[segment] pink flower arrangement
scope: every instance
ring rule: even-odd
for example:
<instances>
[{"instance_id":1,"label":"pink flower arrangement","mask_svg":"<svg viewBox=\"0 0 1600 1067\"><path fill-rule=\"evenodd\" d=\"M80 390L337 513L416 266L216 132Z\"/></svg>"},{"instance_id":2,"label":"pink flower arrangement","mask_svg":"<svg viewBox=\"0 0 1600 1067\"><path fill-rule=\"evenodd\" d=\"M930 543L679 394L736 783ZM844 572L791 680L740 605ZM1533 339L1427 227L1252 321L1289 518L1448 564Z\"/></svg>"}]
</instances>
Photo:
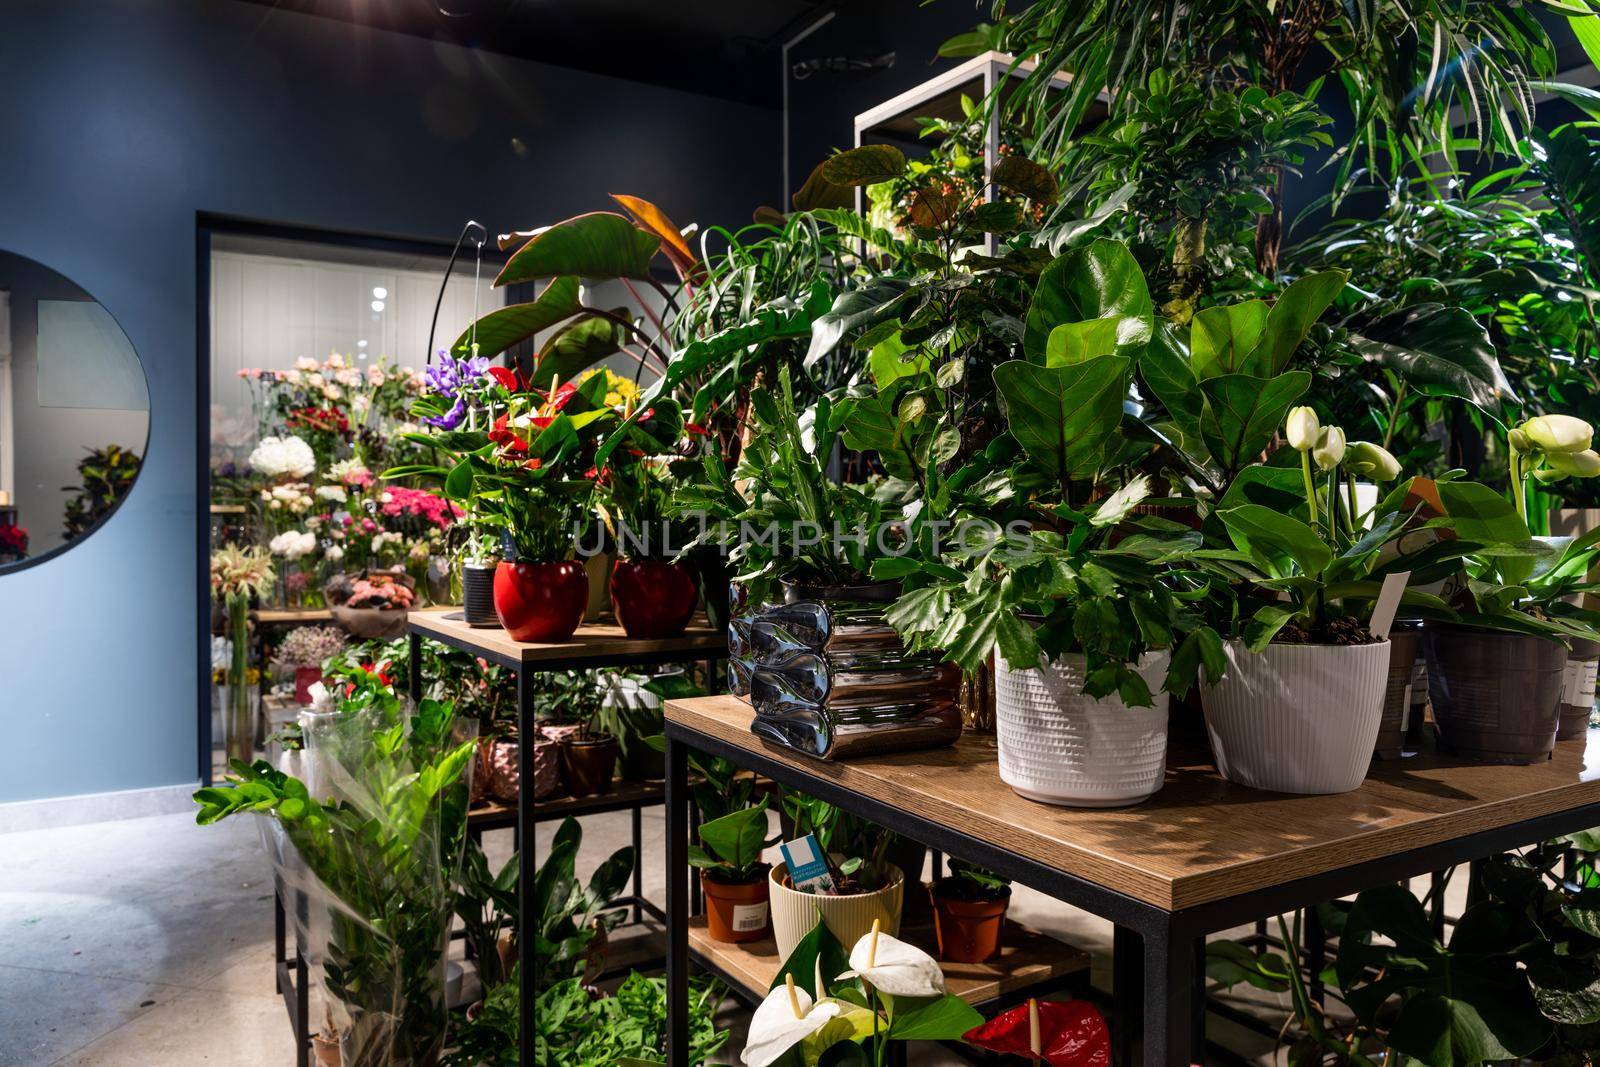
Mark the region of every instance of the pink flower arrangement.
<instances>
[{"instance_id":1,"label":"pink flower arrangement","mask_svg":"<svg viewBox=\"0 0 1600 1067\"><path fill-rule=\"evenodd\" d=\"M411 517L420 518L440 529L446 528L464 513L460 507L428 491L394 486L385 492L380 508L383 515L391 517Z\"/></svg>"}]
</instances>

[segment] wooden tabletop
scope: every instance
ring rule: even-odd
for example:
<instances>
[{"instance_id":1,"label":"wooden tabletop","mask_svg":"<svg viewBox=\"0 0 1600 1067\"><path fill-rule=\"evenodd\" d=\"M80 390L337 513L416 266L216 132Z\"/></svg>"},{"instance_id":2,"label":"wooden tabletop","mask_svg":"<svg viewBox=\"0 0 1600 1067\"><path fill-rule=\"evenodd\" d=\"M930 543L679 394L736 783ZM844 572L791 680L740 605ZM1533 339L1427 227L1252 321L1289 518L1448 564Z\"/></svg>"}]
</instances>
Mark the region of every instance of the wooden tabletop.
<instances>
[{"instance_id":1,"label":"wooden tabletop","mask_svg":"<svg viewBox=\"0 0 1600 1067\"><path fill-rule=\"evenodd\" d=\"M1429 755L1375 763L1364 785L1353 792L1330 796L1301 796L1257 791L1221 780L1205 750L1170 752L1165 786L1141 805L1117 809L1071 809L1022 799L1000 780L992 738L964 737L955 747L851 761L824 762L764 743L749 732L753 710L738 697L718 696L666 702L667 720L1012 851L1019 855L1168 910L1187 908L1591 804L1600 803L1600 731L1590 730L1587 741L1559 742L1552 760L1530 766L1482 766Z\"/></svg>"},{"instance_id":2,"label":"wooden tabletop","mask_svg":"<svg viewBox=\"0 0 1600 1067\"><path fill-rule=\"evenodd\" d=\"M326 609L259 609L251 613L258 623L269 625L307 624L332 621L332 613Z\"/></svg>"},{"instance_id":3,"label":"wooden tabletop","mask_svg":"<svg viewBox=\"0 0 1600 1067\"><path fill-rule=\"evenodd\" d=\"M948 991L973 1005L984 1004L1007 994L1085 970L1091 965L1088 952L1008 920L1003 932L1001 953L994 961L978 964L941 963ZM703 916L689 919L689 942L692 953L704 963L709 964L729 980L737 983L751 1000L761 1000L770 988L782 963L774 938L736 944L721 943L710 938ZM901 930L901 938L934 954L937 944L931 924Z\"/></svg>"},{"instance_id":4,"label":"wooden tabletop","mask_svg":"<svg viewBox=\"0 0 1600 1067\"><path fill-rule=\"evenodd\" d=\"M408 619L410 631L511 667L540 664L573 669L600 666L618 666L680 654L685 660L727 654L727 634L709 625L703 616L697 616L681 636L663 639L630 639L619 624L609 621L582 625L568 642L549 644L515 642L502 627L475 628L466 624L460 607L435 607L412 612Z\"/></svg>"}]
</instances>

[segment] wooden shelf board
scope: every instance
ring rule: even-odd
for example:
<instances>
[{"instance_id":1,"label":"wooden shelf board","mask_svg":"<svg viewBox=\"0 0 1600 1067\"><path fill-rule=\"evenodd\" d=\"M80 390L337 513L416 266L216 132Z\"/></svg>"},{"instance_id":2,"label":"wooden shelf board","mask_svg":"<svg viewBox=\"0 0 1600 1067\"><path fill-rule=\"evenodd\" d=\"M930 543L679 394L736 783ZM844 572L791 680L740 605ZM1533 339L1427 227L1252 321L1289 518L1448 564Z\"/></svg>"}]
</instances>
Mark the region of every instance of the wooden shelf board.
<instances>
[{"instance_id":1,"label":"wooden shelf board","mask_svg":"<svg viewBox=\"0 0 1600 1067\"><path fill-rule=\"evenodd\" d=\"M663 639L630 639L619 624L610 621L582 625L569 642L550 644L526 643L513 641L502 628L474 628L466 624L460 607L436 607L411 612L408 622L411 631L508 666L538 665L545 664L574 669L591 666L624 665L630 662L680 654L687 660L726 655L727 634L709 625L703 616L697 616L681 636Z\"/></svg>"},{"instance_id":2,"label":"wooden shelf board","mask_svg":"<svg viewBox=\"0 0 1600 1067\"><path fill-rule=\"evenodd\" d=\"M653 806L664 802L664 785L660 782L629 782L618 779L611 793L582 797L567 796L534 801L535 822L542 822L606 811L625 810L635 807ZM517 813L515 805L495 800L475 806L468 811L468 825L514 825Z\"/></svg>"},{"instance_id":3,"label":"wooden shelf board","mask_svg":"<svg viewBox=\"0 0 1600 1067\"><path fill-rule=\"evenodd\" d=\"M1013 992L1086 970L1091 965L1088 952L1009 920L1003 933L1001 955L994 961L982 964L941 963L948 991L971 1004L983 1004ZM689 943L692 956L739 984L751 999L759 1001L771 987L781 965L775 940L770 937L759 941L728 945L711 939L703 915L690 919ZM902 929L901 938L934 954L937 941L931 924Z\"/></svg>"},{"instance_id":4,"label":"wooden shelf board","mask_svg":"<svg viewBox=\"0 0 1600 1067\"><path fill-rule=\"evenodd\" d=\"M251 614L259 624L266 625L308 624L320 622L331 622L333 618L332 613L326 609L293 609L289 610L273 609L258 609Z\"/></svg>"},{"instance_id":5,"label":"wooden shelf board","mask_svg":"<svg viewBox=\"0 0 1600 1067\"><path fill-rule=\"evenodd\" d=\"M1332 796L1301 796L1253 790L1221 779L1207 749L1171 749L1164 788L1144 804L1119 809L1073 809L1024 800L1000 780L992 739L965 737L954 747L851 761L823 762L765 743L749 732L753 710L739 697L719 696L666 702L667 720L1028 858L1168 910L1192 907L1600 802L1600 731L1590 730L1585 741L1558 742L1552 760L1529 766L1481 765L1433 755L1375 762L1361 788Z\"/></svg>"}]
</instances>

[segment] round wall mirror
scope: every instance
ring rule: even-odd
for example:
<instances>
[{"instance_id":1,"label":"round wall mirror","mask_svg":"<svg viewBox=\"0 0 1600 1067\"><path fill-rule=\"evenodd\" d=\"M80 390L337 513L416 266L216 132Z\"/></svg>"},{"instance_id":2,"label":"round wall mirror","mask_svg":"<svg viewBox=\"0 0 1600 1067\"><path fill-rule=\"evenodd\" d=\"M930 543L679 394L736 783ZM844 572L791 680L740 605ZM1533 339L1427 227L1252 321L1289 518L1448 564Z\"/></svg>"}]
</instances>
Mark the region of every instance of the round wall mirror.
<instances>
[{"instance_id":1,"label":"round wall mirror","mask_svg":"<svg viewBox=\"0 0 1600 1067\"><path fill-rule=\"evenodd\" d=\"M142 465L149 434L149 395L143 368L129 339L108 311L72 280L31 259L0 250L0 573L28 566L57 554L89 536L126 498Z\"/></svg>"}]
</instances>

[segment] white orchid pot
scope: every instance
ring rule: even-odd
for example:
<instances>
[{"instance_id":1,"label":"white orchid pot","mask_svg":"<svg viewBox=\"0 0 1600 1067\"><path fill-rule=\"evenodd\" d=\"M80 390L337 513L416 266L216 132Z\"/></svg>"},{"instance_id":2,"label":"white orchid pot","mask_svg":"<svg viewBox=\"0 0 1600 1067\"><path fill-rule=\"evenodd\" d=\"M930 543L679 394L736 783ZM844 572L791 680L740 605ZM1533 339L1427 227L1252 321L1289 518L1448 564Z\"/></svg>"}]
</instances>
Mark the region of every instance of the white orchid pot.
<instances>
[{"instance_id":1,"label":"white orchid pot","mask_svg":"<svg viewBox=\"0 0 1600 1067\"><path fill-rule=\"evenodd\" d=\"M1241 641L1227 642L1228 673L1218 685L1201 687L1204 716L1218 769L1227 780L1259 789L1298 794L1330 794L1351 791L1364 781L1381 723L1391 644L1385 640L1363 645L1270 644L1261 654L1251 653Z\"/></svg>"},{"instance_id":2,"label":"white orchid pot","mask_svg":"<svg viewBox=\"0 0 1600 1067\"><path fill-rule=\"evenodd\" d=\"M777 864L769 872L770 917L780 960L787 959L801 940L815 928L820 910L822 920L843 945L850 946L871 932L874 920L881 922L881 932L898 935L904 888L904 877L898 868L890 864L888 883L884 888L868 893L836 896L802 893L785 884L787 873L783 864Z\"/></svg>"},{"instance_id":3,"label":"white orchid pot","mask_svg":"<svg viewBox=\"0 0 1600 1067\"><path fill-rule=\"evenodd\" d=\"M1166 651L1147 653L1136 668L1154 695L1153 707L1129 707L1116 695L1098 699L1082 693L1086 672L1086 657L1075 653L1033 669L1017 669L998 656L995 680L995 720L1001 778L1019 794L1031 800L1072 807L1113 807L1139 803L1157 792L1164 782L1168 734L1168 694L1162 689L1171 655Z\"/></svg>"}]
</instances>

